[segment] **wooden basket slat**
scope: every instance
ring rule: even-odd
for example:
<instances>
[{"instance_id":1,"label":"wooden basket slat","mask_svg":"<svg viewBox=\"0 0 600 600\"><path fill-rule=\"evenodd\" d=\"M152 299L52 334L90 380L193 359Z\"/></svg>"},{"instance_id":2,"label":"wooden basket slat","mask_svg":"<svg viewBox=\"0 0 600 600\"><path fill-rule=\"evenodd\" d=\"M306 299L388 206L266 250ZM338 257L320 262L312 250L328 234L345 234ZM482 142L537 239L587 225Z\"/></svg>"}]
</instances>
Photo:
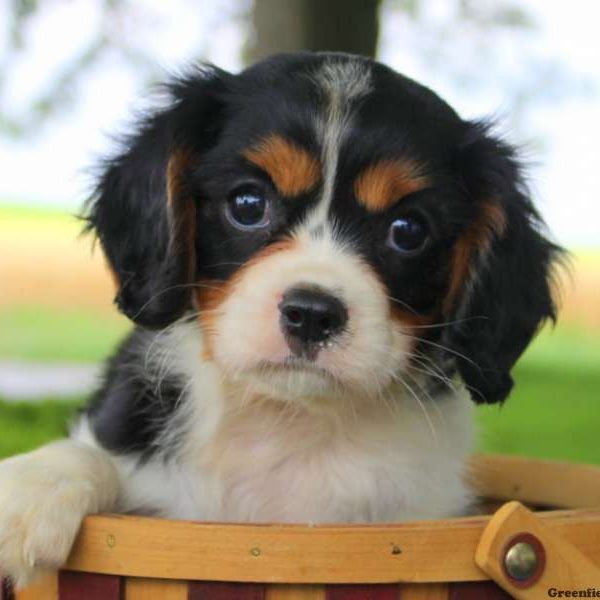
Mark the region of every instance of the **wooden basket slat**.
<instances>
[{"instance_id":1,"label":"wooden basket slat","mask_svg":"<svg viewBox=\"0 0 600 600\"><path fill-rule=\"evenodd\" d=\"M266 600L326 600L325 593L325 586L310 584L291 585L281 584L271 584L267 586L266 595Z\"/></svg>"},{"instance_id":2,"label":"wooden basket slat","mask_svg":"<svg viewBox=\"0 0 600 600\"><path fill-rule=\"evenodd\" d=\"M270 583L363 583L477 581L486 578L473 562L475 550L489 517L480 517L409 523L390 526L270 526L207 524L114 515L90 517L86 519L67 565L68 569L130 576L188 580L259 581ZM550 527L595 561L600 562L600 510L540 512L539 516Z\"/></svg>"},{"instance_id":3,"label":"wooden basket slat","mask_svg":"<svg viewBox=\"0 0 600 600\"><path fill-rule=\"evenodd\" d=\"M510 595L492 581L487 581L483 582L471 582L451 583L449 586L449 593L448 600L512 600L512 596Z\"/></svg>"},{"instance_id":4,"label":"wooden basket slat","mask_svg":"<svg viewBox=\"0 0 600 600\"><path fill-rule=\"evenodd\" d=\"M118 576L79 572L60 571L58 577L58 600L123 600L124 592L124 579Z\"/></svg>"},{"instance_id":5,"label":"wooden basket slat","mask_svg":"<svg viewBox=\"0 0 600 600\"><path fill-rule=\"evenodd\" d=\"M265 584L245 583L219 582L190 582L188 590L188 600L265 600L266 594Z\"/></svg>"},{"instance_id":6,"label":"wooden basket slat","mask_svg":"<svg viewBox=\"0 0 600 600\"><path fill-rule=\"evenodd\" d=\"M565 509L571 509L600 507L600 470L597 466L523 458L524 457L497 455L478 455L471 460L469 478L471 483L482 496L503 501L518 500L525 504Z\"/></svg>"},{"instance_id":7,"label":"wooden basket slat","mask_svg":"<svg viewBox=\"0 0 600 600\"><path fill-rule=\"evenodd\" d=\"M55 600L60 590L60 600L78 598L112 600L231 600L349 600L393 597L400 600L503 600L508 597L474 563L475 550L490 517L486 516L382 525L329 525L310 527L299 525L249 525L171 521L119 515L96 515L85 520L67 565L72 572L61 574L59 590L55 576L16 594L16 600ZM511 457L486 456L475 459L470 468L471 478L482 495L502 500L515 499L538 506L567 507L578 510L537 511L536 516L554 532L572 544L593 561L600 565L600 469L591 466L571 465ZM101 595L90 595L89 581L107 586ZM72 595L82 581L86 581L85 596ZM6 588L0 600L12 600Z\"/></svg>"},{"instance_id":8,"label":"wooden basket slat","mask_svg":"<svg viewBox=\"0 0 600 600\"><path fill-rule=\"evenodd\" d=\"M13 600L13 591L8 580L4 579L0 579L0 600Z\"/></svg>"},{"instance_id":9,"label":"wooden basket slat","mask_svg":"<svg viewBox=\"0 0 600 600\"><path fill-rule=\"evenodd\" d=\"M17 600L57 600L58 596L58 577L56 573L46 576L24 589L18 591L15 595Z\"/></svg>"},{"instance_id":10,"label":"wooden basket slat","mask_svg":"<svg viewBox=\"0 0 600 600\"><path fill-rule=\"evenodd\" d=\"M353 585L330 585L326 586L326 600L400 600L400 588L398 584L384 585L375 585L355 584Z\"/></svg>"},{"instance_id":11,"label":"wooden basket slat","mask_svg":"<svg viewBox=\"0 0 600 600\"><path fill-rule=\"evenodd\" d=\"M188 600L188 583L183 581L176 581L156 579L134 578L127 578L125 584L125 600Z\"/></svg>"},{"instance_id":12,"label":"wooden basket slat","mask_svg":"<svg viewBox=\"0 0 600 600\"><path fill-rule=\"evenodd\" d=\"M426 583L421 583L419 584L402 584L401 589L400 600L448 600L449 591L449 587L447 583L434 583L430 584Z\"/></svg>"}]
</instances>

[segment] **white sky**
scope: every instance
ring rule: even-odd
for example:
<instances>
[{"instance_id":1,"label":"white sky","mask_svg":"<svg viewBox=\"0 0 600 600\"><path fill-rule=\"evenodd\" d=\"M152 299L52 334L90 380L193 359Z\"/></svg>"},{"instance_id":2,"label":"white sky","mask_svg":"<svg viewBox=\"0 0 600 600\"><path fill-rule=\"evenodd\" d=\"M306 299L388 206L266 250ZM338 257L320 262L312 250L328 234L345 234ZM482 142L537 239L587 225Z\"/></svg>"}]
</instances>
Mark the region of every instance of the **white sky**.
<instances>
[{"instance_id":1,"label":"white sky","mask_svg":"<svg viewBox=\"0 0 600 600\"><path fill-rule=\"evenodd\" d=\"M416 25L394 9L394 0L388 0L383 9L380 59L437 91L467 118L496 115L509 139L524 145L535 164L531 172L537 202L558 240L571 246L600 246L600 151L600 37L598 33L600 3L578 0L567 3L548 0L524 0L519 4L528 10L537 24L535 32L498 31L488 35L467 26L447 27L455 3L448 0L425 0L425 13ZM88 181L83 171L93 163L95 156L111 147L107 134L124 129L133 108L142 106L145 90L139 77L117 55L109 55L81 79L78 102L68 111L49 121L35 136L20 140L0 139L0 199L11 202L53 205L75 211L81 204ZM246 33L239 16L248 10L249 0L169 0L134 0L126 18L115 25L134 47L150 51L160 66L171 70L200 55L226 69L237 70L242 66L240 56ZM26 49L8 76L2 102L13 114L55 76L58 68L89 40L90 34L100 27L99 3L94 0L47 0L25 33ZM512 111L517 102L515 91L532 80L532 72L549 59L557 61L570 73L563 86L550 70L546 77L540 76L535 102L516 119ZM0 56L5 49L7 14L0 4Z\"/></svg>"}]
</instances>

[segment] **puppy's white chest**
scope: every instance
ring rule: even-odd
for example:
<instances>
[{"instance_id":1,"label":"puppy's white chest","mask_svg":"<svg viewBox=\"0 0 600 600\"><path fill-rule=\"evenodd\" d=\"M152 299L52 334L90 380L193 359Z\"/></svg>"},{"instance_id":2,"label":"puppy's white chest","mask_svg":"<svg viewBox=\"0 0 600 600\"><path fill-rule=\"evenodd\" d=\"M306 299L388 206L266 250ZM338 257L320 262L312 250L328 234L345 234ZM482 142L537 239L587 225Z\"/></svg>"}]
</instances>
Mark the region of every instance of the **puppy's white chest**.
<instances>
[{"instance_id":1,"label":"puppy's white chest","mask_svg":"<svg viewBox=\"0 0 600 600\"><path fill-rule=\"evenodd\" d=\"M470 443L470 423L462 420L458 423L444 422L441 410L428 420L422 413L410 409L391 415L387 409L379 414L373 410L342 420L324 418L323 414L299 413L262 408L237 415L226 421L202 457L202 471L221 496L213 506L218 514L211 517L228 521L333 522L367 522L438 516L459 506L464 507L467 493L460 480L460 471ZM439 508L434 501L422 500L426 495L441 499Z\"/></svg>"},{"instance_id":2,"label":"puppy's white chest","mask_svg":"<svg viewBox=\"0 0 600 600\"><path fill-rule=\"evenodd\" d=\"M207 453L204 467L217 483L222 495L222 518L229 521L270 521L299 522L372 520L378 508L373 492L390 473L390 464L364 439L354 438L352 434L335 428L331 422L322 422L308 415L279 415L262 412L251 416L241 417L226 424Z\"/></svg>"},{"instance_id":3,"label":"puppy's white chest","mask_svg":"<svg viewBox=\"0 0 600 600\"><path fill-rule=\"evenodd\" d=\"M394 411L367 409L343 420L309 412L279 410L277 406L258 405L253 409L231 412L202 444L193 449L194 430L189 430L192 452L186 452L173 461L152 460L142 465L117 458L123 485L123 510L142 512L145 508L170 518L219 521L312 523L335 522L377 522L446 517L463 513L472 497L463 480L463 473L472 442L471 406L465 397L453 396L428 409L427 418L419 406L399 401Z\"/></svg>"}]
</instances>

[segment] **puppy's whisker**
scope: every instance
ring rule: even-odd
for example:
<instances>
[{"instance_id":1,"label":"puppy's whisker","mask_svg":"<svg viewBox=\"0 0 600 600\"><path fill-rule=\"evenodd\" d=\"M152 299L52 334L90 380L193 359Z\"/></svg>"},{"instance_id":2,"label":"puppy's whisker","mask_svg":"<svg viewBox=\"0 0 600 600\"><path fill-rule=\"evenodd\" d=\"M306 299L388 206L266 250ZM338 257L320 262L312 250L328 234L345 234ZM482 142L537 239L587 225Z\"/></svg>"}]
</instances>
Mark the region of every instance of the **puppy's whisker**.
<instances>
[{"instance_id":1,"label":"puppy's whisker","mask_svg":"<svg viewBox=\"0 0 600 600\"><path fill-rule=\"evenodd\" d=\"M433 407L437 414L444 428L447 424L445 417L438 405L432 397L426 388L418 379L414 377L407 371L406 374L419 388L427 398L429 400L429 404Z\"/></svg>"},{"instance_id":2,"label":"puppy's whisker","mask_svg":"<svg viewBox=\"0 0 600 600\"><path fill-rule=\"evenodd\" d=\"M199 282L194 283L184 283L168 286L153 295L144 303L141 306L135 314L131 316L132 320L136 320L152 302L162 297L163 295L175 290L184 289L202 288L220 291L220 287Z\"/></svg>"},{"instance_id":3,"label":"puppy's whisker","mask_svg":"<svg viewBox=\"0 0 600 600\"><path fill-rule=\"evenodd\" d=\"M439 441L436 429L427 409L412 387L404 380L402 376L398 374L395 380L402 384L407 390L420 408L424 415L430 430L433 439L435 444L438 445Z\"/></svg>"},{"instance_id":4,"label":"puppy's whisker","mask_svg":"<svg viewBox=\"0 0 600 600\"><path fill-rule=\"evenodd\" d=\"M405 302L397 298L387 295L386 294L386 298L393 304L398 305L404 308L408 311L416 316L421 316L419 312L415 309Z\"/></svg>"},{"instance_id":5,"label":"puppy's whisker","mask_svg":"<svg viewBox=\"0 0 600 600\"><path fill-rule=\"evenodd\" d=\"M223 262L208 264L202 266L207 269L223 266L243 266L247 263L242 262L230 261L225 261L227 262Z\"/></svg>"},{"instance_id":6,"label":"puppy's whisker","mask_svg":"<svg viewBox=\"0 0 600 600\"><path fill-rule=\"evenodd\" d=\"M419 361L421 365L431 370L442 378L448 378L447 372L430 357L423 353L416 350L414 350L408 355L413 360Z\"/></svg>"},{"instance_id":7,"label":"puppy's whisker","mask_svg":"<svg viewBox=\"0 0 600 600\"><path fill-rule=\"evenodd\" d=\"M186 322L186 317L185 315L155 334L147 348L144 357L144 369L148 369L149 360L152 352L155 347L166 337L175 329L181 324Z\"/></svg>"},{"instance_id":8,"label":"puppy's whisker","mask_svg":"<svg viewBox=\"0 0 600 600\"><path fill-rule=\"evenodd\" d=\"M482 315L476 316L439 323L435 323L424 325L410 325L409 328L412 329L433 329L455 325L470 322L476 320L489 320L489 317Z\"/></svg>"},{"instance_id":9,"label":"puppy's whisker","mask_svg":"<svg viewBox=\"0 0 600 600\"><path fill-rule=\"evenodd\" d=\"M439 343L433 342L430 340L411 335L410 337L415 340L421 343L427 344L442 350L460 358L461 358L481 370L481 367L474 361L470 358L463 354L449 347Z\"/></svg>"},{"instance_id":10,"label":"puppy's whisker","mask_svg":"<svg viewBox=\"0 0 600 600\"><path fill-rule=\"evenodd\" d=\"M455 393L457 392L456 388L453 386L452 382L448 378L442 377L437 374L426 368L422 369L411 365L406 366L407 371L413 371L417 373L422 374L437 380L441 382L451 391Z\"/></svg>"},{"instance_id":11,"label":"puppy's whisker","mask_svg":"<svg viewBox=\"0 0 600 600\"><path fill-rule=\"evenodd\" d=\"M421 372L427 375L443 382L452 390L456 391L452 381L437 365L431 361L427 360L427 357L414 354L408 354L409 360L405 368ZM413 366L415 362L423 368L423 369Z\"/></svg>"}]
</instances>

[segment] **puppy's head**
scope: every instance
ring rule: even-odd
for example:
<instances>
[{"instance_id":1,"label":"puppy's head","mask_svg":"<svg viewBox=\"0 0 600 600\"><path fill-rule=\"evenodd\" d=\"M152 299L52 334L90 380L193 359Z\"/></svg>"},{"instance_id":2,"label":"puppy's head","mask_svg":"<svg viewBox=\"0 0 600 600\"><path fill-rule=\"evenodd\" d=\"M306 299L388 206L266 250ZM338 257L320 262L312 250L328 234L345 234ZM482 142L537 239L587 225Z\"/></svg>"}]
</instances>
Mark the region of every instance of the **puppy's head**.
<instances>
[{"instance_id":1,"label":"puppy's head","mask_svg":"<svg viewBox=\"0 0 600 600\"><path fill-rule=\"evenodd\" d=\"M116 303L125 314L143 327L162 328L193 311L204 337L206 355L229 377L247 382L265 393L285 399L354 393L367 398L396 385L412 388L410 382L424 375L444 379L457 370L475 401L501 402L512 388L510 370L542 322L556 315L549 284L552 263L559 250L540 234L541 222L525 191L513 150L479 124L465 121L431 91L375 62L343 55L305 54L274 57L235 76L209 68L171 84L172 105L146 119L121 155L107 164L90 209L90 221L100 238L119 285Z\"/></svg>"}]
</instances>

